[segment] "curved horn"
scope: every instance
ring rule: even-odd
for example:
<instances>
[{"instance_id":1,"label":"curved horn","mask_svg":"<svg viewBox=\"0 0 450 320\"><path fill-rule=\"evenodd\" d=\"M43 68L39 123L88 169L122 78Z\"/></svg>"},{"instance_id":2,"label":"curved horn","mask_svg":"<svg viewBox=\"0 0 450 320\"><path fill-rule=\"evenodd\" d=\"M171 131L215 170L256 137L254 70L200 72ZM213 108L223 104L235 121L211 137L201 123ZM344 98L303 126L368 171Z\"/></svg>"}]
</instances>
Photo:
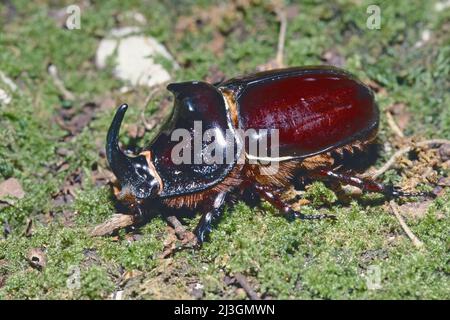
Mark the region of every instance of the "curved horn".
<instances>
[{"instance_id":1,"label":"curved horn","mask_svg":"<svg viewBox=\"0 0 450 320\"><path fill-rule=\"evenodd\" d=\"M123 151L120 148L118 143L119 141L119 137L120 127L128 106L127 104L122 104L117 110L113 120L108 131L107 137L106 148L106 154L108 162L113 172L120 181L122 177L124 177L129 169L130 163L129 157L125 155Z\"/></svg>"}]
</instances>

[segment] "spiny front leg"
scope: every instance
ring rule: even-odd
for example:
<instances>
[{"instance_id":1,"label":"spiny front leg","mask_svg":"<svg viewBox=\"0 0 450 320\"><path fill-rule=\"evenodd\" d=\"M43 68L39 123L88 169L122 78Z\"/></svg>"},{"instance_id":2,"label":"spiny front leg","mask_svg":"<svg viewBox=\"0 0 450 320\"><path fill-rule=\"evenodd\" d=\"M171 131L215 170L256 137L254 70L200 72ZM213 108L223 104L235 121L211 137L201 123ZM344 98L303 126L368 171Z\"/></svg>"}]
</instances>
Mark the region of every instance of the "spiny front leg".
<instances>
[{"instance_id":1,"label":"spiny front leg","mask_svg":"<svg viewBox=\"0 0 450 320\"><path fill-rule=\"evenodd\" d=\"M293 210L290 205L285 202L281 199L280 195L276 193L274 188L270 186L266 186L256 183L254 186L255 191L258 193L261 198L269 202L275 207L289 219L314 220L329 218L333 219L336 217L333 215L324 214L312 215L307 215L297 211Z\"/></svg>"},{"instance_id":2,"label":"spiny front leg","mask_svg":"<svg viewBox=\"0 0 450 320\"><path fill-rule=\"evenodd\" d=\"M212 230L212 224L218 220L223 213L224 209L227 192L220 192L211 201L207 201L205 204L210 206L205 214L203 214L194 232L196 235L198 240L198 244L201 245ZM202 206L206 209L206 205Z\"/></svg>"},{"instance_id":3,"label":"spiny front leg","mask_svg":"<svg viewBox=\"0 0 450 320\"><path fill-rule=\"evenodd\" d=\"M370 179L363 179L349 175L341 173L334 172L330 170L321 170L313 173L312 175L322 179L326 179L340 182L340 183L352 185L357 187L365 191L372 192L376 192L381 193L390 198L406 197L423 196L434 197L434 194L426 192L421 192L413 193L405 192L396 187L392 185L384 185L380 183Z\"/></svg>"}]
</instances>

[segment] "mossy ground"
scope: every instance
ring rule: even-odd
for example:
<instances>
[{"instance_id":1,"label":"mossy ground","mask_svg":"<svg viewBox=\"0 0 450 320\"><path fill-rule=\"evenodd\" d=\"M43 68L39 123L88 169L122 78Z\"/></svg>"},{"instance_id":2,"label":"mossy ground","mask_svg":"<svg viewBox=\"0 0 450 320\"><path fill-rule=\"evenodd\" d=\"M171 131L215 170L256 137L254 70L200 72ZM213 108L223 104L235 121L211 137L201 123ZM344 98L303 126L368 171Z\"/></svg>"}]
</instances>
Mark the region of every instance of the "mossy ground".
<instances>
[{"instance_id":1,"label":"mossy ground","mask_svg":"<svg viewBox=\"0 0 450 320\"><path fill-rule=\"evenodd\" d=\"M382 201L351 201L348 205L336 200L330 190L317 183L308 191L312 203L304 208L305 213L325 212L337 215L337 221L290 222L280 216L267 204L254 208L241 203L229 209L202 249L182 251L167 259L158 259L168 235L166 221L157 217L135 232L139 237L132 238L124 231L117 237L92 238L88 230L115 212L109 186L96 186L91 176L100 168L106 168L105 159L99 154L104 144L105 134L113 113L113 108L100 108L91 122L78 134L70 139L54 120L62 108L81 109L85 103L93 101L100 104L107 99L131 104L127 124L138 123L143 109L148 117L158 108L158 99L143 105L149 89L137 88L128 93L121 93L122 82L112 78L110 70L98 71L93 62L99 39L115 26L138 24L126 13L141 12L148 21L143 27L146 33L164 43L182 68L171 71L175 80L205 79L218 70L228 77L248 73L275 57L279 26L271 5L263 1L241 1L242 5L225 14L218 9L221 2L197 1L174 2L170 1L101 1L81 8L81 30L68 30L60 27L50 13L73 2L17 1L0 5L0 69L18 84L19 88L9 106L0 106L0 180L15 176L22 184L27 196L14 205L0 210L0 221L11 225L11 234L0 242L0 299L41 298L110 298L115 291L124 290L123 298L246 298L236 286L226 284L224 277L239 271L245 275L258 293L265 297L278 298L350 299L367 298L446 298L450 296L449 262L450 236L450 192L444 192L420 219L406 219L412 230L424 243L424 249L416 249ZM381 30L371 30L366 27L368 1L356 1L285 3L291 13L288 20L285 50L285 65L324 64L324 53L329 52L343 60L343 66L366 81L376 82L382 90L377 97L381 110L399 102L406 105L410 117L405 133L419 138L450 138L450 9L437 11L434 1L402 1L379 1L381 12ZM74 189L74 202L55 206L54 197L71 174L78 170L83 179ZM64 84L75 96L75 101L65 101L46 70L49 62L57 66ZM48 262L43 270L32 268L26 259L31 248L41 248ZM371 270L380 270L380 288L371 290L367 285L367 273ZM405 170L390 170L385 176L386 181L403 182ZM388 144L393 136L383 117L380 139ZM23 234L28 217L34 220L33 234L28 237ZM391 155L385 147L378 158L377 167ZM221 12L222 16L210 19L200 12ZM430 39L419 46L424 30L430 30ZM79 273L79 284L71 285L75 273ZM186 219L185 223L192 228L197 219ZM62 156L55 151L62 148L70 153ZM55 171L62 161L67 164ZM438 170L440 177L449 173Z\"/></svg>"}]
</instances>

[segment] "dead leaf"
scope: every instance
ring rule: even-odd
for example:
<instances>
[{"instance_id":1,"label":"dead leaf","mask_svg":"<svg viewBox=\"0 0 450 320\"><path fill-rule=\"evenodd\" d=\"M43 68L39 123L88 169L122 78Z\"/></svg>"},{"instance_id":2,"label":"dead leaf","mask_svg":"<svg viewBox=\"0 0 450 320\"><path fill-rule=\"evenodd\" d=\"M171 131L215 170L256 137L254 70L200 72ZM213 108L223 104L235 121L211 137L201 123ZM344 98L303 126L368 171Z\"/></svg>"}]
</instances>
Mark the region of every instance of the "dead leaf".
<instances>
[{"instance_id":1,"label":"dead leaf","mask_svg":"<svg viewBox=\"0 0 450 320\"><path fill-rule=\"evenodd\" d=\"M441 177L438 181L438 185L441 186L446 187L450 187L450 177Z\"/></svg>"},{"instance_id":2,"label":"dead leaf","mask_svg":"<svg viewBox=\"0 0 450 320\"><path fill-rule=\"evenodd\" d=\"M40 249L38 248L34 248L29 251L27 258L28 261L32 267L38 270L41 270L45 268L47 262L45 253Z\"/></svg>"},{"instance_id":3,"label":"dead leaf","mask_svg":"<svg viewBox=\"0 0 450 320\"><path fill-rule=\"evenodd\" d=\"M438 151L441 158L443 162L450 160L450 144L442 144Z\"/></svg>"},{"instance_id":4,"label":"dead leaf","mask_svg":"<svg viewBox=\"0 0 450 320\"><path fill-rule=\"evenodd\" d=\"M114 109L118 106L116 101L115 99L111 97L108 97L100 101L99 105L99 109L103 111L113 110Z\"/></svg>"},{"instance_id":5,"label":"dead leaf","mask_svg":"<svg viewBox=\"0 0 450 320\"><path fill-rule=\"evenodd\" d=\"M383 87L377 82L371 79L365 79L364 82L365 83L374 91L379 95L381 96L385 96L387 92L385 88Z\"/></svg>"},{"instance_id":6,"label":"dead leaf","mask_svg":"<svg viewBox=\"0 0 450 320\"><path fill-rule=\"evenodd\" d=\"M208 69L208 73L205 79L206 82L213 84L219 83L225 80L226 77L224 73L219 69L217 65L213 65Z\"/></svg>"},{"instance_id":7,"label":"dead leaf","mask_svg":"<svg viewBox=\"0 0 450 320\"><path fill-rule=\"evenodd\" d=\"M286 17L289 20L291 20L297 17L299 13L300 9L300 6L297 4L293 4L285 7Z\"/></svg>"},{"instance_id":8,"label":"dead leaf","mask_svg":"<svg viewBox=\"0 0 450 320\"><path fill-rule=\"evenodd\" d=\"M13 198L22 199L25 195L25 193L20 183L17 179L13 178L10 178L0 183L0 202L5 202L9 204L11 204L10 203L7 198Z\"/></svg>"},{"instance_id":9,"label":"dead leaf","mask_svg":"<svg viewBox=\"0 0 450 320\"><path fill-rule=\"evenodd\" d=\"M136 124L129 124L127 130L128 136L133 139L139 139L143 137L145 133L145 127L140 125L139 126Z\"/></svg>"},{"instance_id":10,"label":"dead leaf","mask_svg":"<svg viewBox=\"0 0 450 320\"><path fill-rule=\"evenodd\" d=\"M339 52L334 49L331 49L327 51L322 55L322 58L327 64L338 67L344 67L346 62L346 61L345 57L340 54Z\"/></svg>"},{"instance_id":11,"label":"dead leaf","mask_svg":"<svg viewBox=\"0 0 450 320\"><path fill-rule=\"evenodd\" d=\"M223 54L224 49L226 41L225 42L225 37L219 32L214 32L213 38L211 42L208 45L208 47L212 53L218 56L222 56Z\"/></svg>"},{"instance_id":12,"label":"dead leaf","mask_svg":"<svg viewBox=\"0 0 450 320\"><path fill-rule=\"evenodd\" d=\"M93 172L92 177L93 183L97 186L102 186L112 182L116 180L115 175L110 171L106 169L99 168L98 170Z\"/></svg>"},{"instance_id":13,"label":"dead leaf","mask_svg":"<svg viewBox=\"0 0 450 320\"><path fill-rule=\"evenodd\" d=\"M74 108L61 108L58 115L55 119L55 121L62 129L67 130L69 134L66 138L66 140L81 133L84 128L88 126L88 125L95 117L96 112L99 107L96 103L88 102L83 107L81 110L77 110Z\"/></svg>"},{"instance_id":14,"label":"dead leaf","mask_svg":"<svg viewBox=\"0 0 450 320\"><path fill-rule=\"evenodd\" d=\"M398 127L403 131L405 130L409 123L411 118L411 114L408 109L407 105L403 103L397 103L387 108L392 114Z\"/></svg>"},{"instance_id":15,"label":"dead leaf","mask_svg":"<svg viewBox=\"0 0 450 320\"><path fill-rule=\"evenodd\" d=\"M61 188L57 194L53 194L53 203L54 207L72 203L75 198L75 190L81 188L82 186L83 175L82 170L79 168L67 176Z\"/></svg>"}]
</instances>

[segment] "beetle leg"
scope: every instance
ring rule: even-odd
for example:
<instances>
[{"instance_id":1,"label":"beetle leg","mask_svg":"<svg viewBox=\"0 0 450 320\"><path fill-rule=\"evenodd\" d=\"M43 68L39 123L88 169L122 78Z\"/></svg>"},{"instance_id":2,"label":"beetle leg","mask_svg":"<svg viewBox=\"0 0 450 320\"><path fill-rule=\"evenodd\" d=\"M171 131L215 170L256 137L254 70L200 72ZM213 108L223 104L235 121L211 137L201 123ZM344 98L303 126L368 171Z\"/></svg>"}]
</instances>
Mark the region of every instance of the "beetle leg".
<instances>
[{"instance_id":1,"label":"beetle leg","mask_svg":"<svg viewBox=\"0 0 450 320\"><path fill-rule=\"evenodd\" d=\"M274 192L273 188L266 186L261 185L257 183L254 187L256 191L260 196L262 198L270 203L275 207L289 219L314 220L322 219L326 218L330 218L334 219L336 217L333 215L323 214L311 215L307 215L296 211L292 209L290 205L283 201L279 195Z\"/></svg>"},{"instance_id":2,"label":"beetle leg","mask_svg":"<svg viewBox=\"0 0 450 320\"><path fill-rule=\"evenodd\" d=\"M219 192L212 202L212 208L209 209L207 213L203 214L197 226L196 227L194 232L197 237L199 246L203 243L208 235L212 230L212 224L218 220L223 213L225 205L226 196L227 192ZM206 203L211 204L211 201Z\"/></svg>"},{"instance_id":3,"label":"beetle leg","mask_svg":"<svg viewBox=\"0 0 450 320\"><path fill-rule=\"evenodd\" d=\"M345 174L334 172L330 170L321 170L313 174L318 175L320 178L324 178L355 186L365 191L374 192L378 192L383 194L388 197L393 198L402 197L425 196L431 196L431 193L423 192L412 193L403 191L399 188L392 185L384 185L380 183L370 179L363 179Z\"/></svg>"}]
</instances>

